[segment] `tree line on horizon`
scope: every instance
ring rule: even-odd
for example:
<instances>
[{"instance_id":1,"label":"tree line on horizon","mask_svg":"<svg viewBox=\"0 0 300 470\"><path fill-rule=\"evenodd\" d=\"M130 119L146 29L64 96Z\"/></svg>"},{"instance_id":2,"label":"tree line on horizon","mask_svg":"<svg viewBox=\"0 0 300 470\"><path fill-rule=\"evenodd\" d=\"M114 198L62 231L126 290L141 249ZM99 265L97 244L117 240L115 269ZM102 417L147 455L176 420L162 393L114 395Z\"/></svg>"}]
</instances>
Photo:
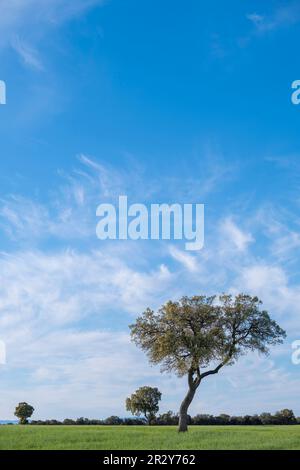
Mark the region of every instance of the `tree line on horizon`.
<instances>
[{"instance_id":1,"label":"tree line on horizon","mask_svg":"<svg viewBox=\"0 0 300 470\"><path fill-rule=\"evenodd\" d=\"M158 389L145 386L141 387L126 400L126 408L138 417L127 417L123 418L113 415L103 420L99 419L90 419L82 417L76 419L76 420L68 418L61 421L53 419L47 420L29 420L35 409L25 401L18 404L15 410L15 414L19 419L19 425L120 425L177 425L180 420L180 415L170 411L155 416L159 409L158 403L161 398L161 393ZM300 417L295 417L293 410L289 409L284 409L273 414L266 412L260 414L237 416L233 416L223 413L217 416L206 414L198 414L192 417L188 414L187 425L293 425L300 424Z\"/></svg>"},{"instance_id":2,"label":"tree line on horizon","mask_svg":"<svg viewBox=\"0 0 300 470\"><path fill-rule=\"evenodd\" d=\"M300 417L295 417L293 410L288 409L284 409L273 414L266 412L260 414L237 416L233 416L223 413L217 416L206 414L198 414L192 417L188 415L188 424L191 425L296 425L300 425ZM53 419L47 420L33 420L28 423L30 425L109 425L126 425L149 425L149 422L144 418L121 418L117 416L111 416L105 419L90 419L82 417L75 419L65 419L61 421ZM169 411L152 418L150 425L171 425L178 426L179 415Z\"/></svg>"}]
</instances>

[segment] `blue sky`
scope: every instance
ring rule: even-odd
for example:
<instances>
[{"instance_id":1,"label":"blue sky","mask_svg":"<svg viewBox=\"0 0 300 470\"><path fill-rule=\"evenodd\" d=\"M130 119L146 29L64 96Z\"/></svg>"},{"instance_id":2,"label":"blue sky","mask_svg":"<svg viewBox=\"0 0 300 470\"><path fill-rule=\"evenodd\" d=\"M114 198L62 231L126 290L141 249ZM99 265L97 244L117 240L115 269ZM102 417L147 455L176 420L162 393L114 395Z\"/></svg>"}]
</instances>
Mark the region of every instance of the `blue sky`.
<instances>
[{"instance_id":1,"label":"blue sky","mask_svg":"<svg viewBox=\"0 0 300 470\"><path fill-rule=\"evenodd\" d=\"M149 366L144 356L129 341L128 324L147 307L157 308L163 302L185 294L214 293L243 291L260 296L272 316L288 331L288 339L267 358L250 355L203 383L190 412L246 414L292 407L299 416L299 366L291 364L292 341L299 338L300 275L299 270L300 107L291 104L291 83L300 77L299 53L300 9L298 1L191 1L85 0L16 0L9 2L0 1L0 79L7 83L7 104L0 107L0 338L7 344L7 365L1 365L0 418L11 419L16 402L27 401L35 405L35 418L104 417L113 414L125 415L124 399L140 385L156 385L163 391L161 410L177 409L186 388L185 381L159 372L159 368ZM96 207L103 202L115 202L120 194L127 194L130 203L205 203L205 248L195 254L184 250L184 243L168 241L99 241L96 237Z\"/></svg>"}]
</instances>

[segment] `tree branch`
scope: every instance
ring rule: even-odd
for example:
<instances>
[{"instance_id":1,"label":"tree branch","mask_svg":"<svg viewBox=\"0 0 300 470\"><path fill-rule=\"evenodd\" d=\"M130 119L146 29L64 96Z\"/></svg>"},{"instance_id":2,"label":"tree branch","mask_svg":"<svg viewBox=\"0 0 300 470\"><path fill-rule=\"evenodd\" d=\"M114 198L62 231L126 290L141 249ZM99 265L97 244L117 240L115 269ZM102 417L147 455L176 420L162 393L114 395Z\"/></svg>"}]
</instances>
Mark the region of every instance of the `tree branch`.
<instances>
[{"instance_id":1,"label":"tree branch","mask_svg":"<svg viewBox=\"0 0 300 470\"><path fill-rule=\"evenodd\" d=\"M212 375L218 373L219 370L224 366L227 361L223 361L225 362L220 363L216 368L209 371L207 371L201 374L200 376L200 380L201 380L207 376Z\"/></svg>"}]
</instances>

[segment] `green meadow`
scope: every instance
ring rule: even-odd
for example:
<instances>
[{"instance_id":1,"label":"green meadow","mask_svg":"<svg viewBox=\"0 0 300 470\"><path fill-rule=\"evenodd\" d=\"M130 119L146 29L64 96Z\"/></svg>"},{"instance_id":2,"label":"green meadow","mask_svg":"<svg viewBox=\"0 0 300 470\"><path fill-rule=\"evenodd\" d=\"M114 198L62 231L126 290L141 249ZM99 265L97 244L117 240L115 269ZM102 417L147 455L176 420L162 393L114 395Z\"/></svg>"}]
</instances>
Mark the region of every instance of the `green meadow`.
<instances>
[{"instance_id":1,"label":"green meadow","mask_svg":"<svg viewBox=\"0 0 300 470\"><path fill-rule=\"evenodd\" d=\"M268 450L283 449L295 450L300 448L300 425L286 426L190 426L188 433L178 434L176 427L172 426L45 426L34 426L4 425L0 428L0 450L39 450L43 449L54 450L136 450L140 449L153 450L195 450L254 449L264 449Z\"/></svg>"}]
</instances>

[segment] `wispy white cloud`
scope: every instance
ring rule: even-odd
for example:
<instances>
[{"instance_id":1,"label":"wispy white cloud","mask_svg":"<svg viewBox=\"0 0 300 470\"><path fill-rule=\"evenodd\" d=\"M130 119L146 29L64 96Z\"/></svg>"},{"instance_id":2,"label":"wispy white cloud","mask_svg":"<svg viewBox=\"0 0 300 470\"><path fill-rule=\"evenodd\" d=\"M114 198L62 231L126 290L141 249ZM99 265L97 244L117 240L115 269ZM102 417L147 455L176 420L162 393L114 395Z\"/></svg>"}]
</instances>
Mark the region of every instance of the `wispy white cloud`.
<instances>
[{"instance_id":1,"label":"wispy white cloud","mask_svg":"<svg viewBox=\"0 0 300 470\"><path fill-rule=\"evenodd\" d=\"M41 40L52 28L57 27L69 20L84 13L90 8L103 5L107 1L103 0L75 0L71 1L65 0L12 0L8 1L4 0L0 0L0 12L1 10L0 23L1 34L0 41L0 48L11 46L21 59L23 64L30 67L35 70L43 70L43 62L38 51L38 46Z\"/></svg>"},{"instance_id":2,"label":"wispy white cloud","mask_svg":"<svg viewBox=\"0 0 300 470\"><path fill-rule=\"evenodd\" d=\"M118 197L123 194L128 195L129 203L140 202L146 203L160 202L162 195L171 202L185 202L196 201L200 203L214 191L220 188L221 184L231 180L232 176L230 169L226 168L218 161L206 165L204 170L200 167L198 176L196 169L194 177L184 180L165 176L156 181L144 179L144 170L131 158L129 163L124 160L120 170L98 161L94 158L84 154L79 154L77 164L72 172L66 173L59 171L59 180L56 188L49 196L46 203L17 194L11 194L0 198L0 226L11 238L19 241L44 239L71 240L95 237L96 219L96 208L102 202L118 203ZM174 193L180 186L181 190L174 201Z\"/></svg>"},{"instance_id":3,"label":"wispy white cloud","mask_svg":"<svg viewBox=\"0 0 300 470\"><path fill-rule=\"evenodd\" d=\"M247 19L251 21L255 26L259 28L262 23L264 22L264 18L263 16L256 13L246 14Z\"/></svg>"},{"instance_id":4,"label":"wispy white cloud","mask_svg":"<svg viewBox=\"0 0 300 470\"><path fill-rule=\"evenodd\" d=\"M224 241L230 245L233 245L237 250L242 252L246 250L249 244L253 242L254 240L253 236L248 232L244 231L235 224L232 219L227 218L223 221L221 229L224 235L225 239Z\"/></svg>"},{"instance_id":5,"label":"wispy white cloud","mask_svg":"<svg viewBox=\"0 0 300 470\"><path fill-rule=\"evenodd\" d=\"M1 315L0 324L4 329L5 325L10 329L16 326L20 319L43 330L45 325L58 325L62 326L85 318L90 315L98 315L114 308L121 312L138 313L149 304L153 304L152 295L156 291L156 303L160 293L162 300L165 296L164 292L173 278L167 268L163 265L148 271L137 271L130 267L126 258L130 258L130 254L125 253L122 260L119 252L117 257L111 250L106 249L105 252L95 251L82 254L71 251L57 252L50 254L39 252L23 252L13 255L3 254L0 259L1 269L0 306Z\"/></svg>"},{"instance_id":6,"label":"wispy white cloud","mask_svg":"<svg viewBox=\"0 0 300 470\"><path fill-rule=\"evenodd\" d=\"M263 299L265 307L275 316L287 331L290 338L298 334L300 318L299 308L300 296L300 287L298 283L292 283L285 269L279 265L274 265L270 262L261 262L256 264L253 263L240 269L235 282L235 290L240 291L242 290Z\"/></svg>"},{"instance_id":7,"label":"wispy white cloud","mask_svg":"<svg viewBox=\"0 0 300 470\"><path fill-rule=\"evenodd\" d=\"M92 233L92 227L88 228L88 223L87 218L89 214L85 214L82 208L82 195L79 187L73 188L73 196L72 205L67 206L63 200L59 205L55 205L54 201L48 206L37 201L17 195L10 195L2 199L0 203L0 224L3 230L9 235L11 239L20 240L31 240L52 237L62 239L70 239L86 237ZM79 223L80 217L80 213L82 213L81 223Z\"/></svg>"},{"instance_id":8,"label":"wispy white cloud","mask_svg":"<svg viewBox=\"0 0 300 470\"><path fill-rule=\"evenodd\" d=\"M250 11L244 16L251 26L250 30L237 39L237 44L241 47L246 47L254 38L261 38L268 34L272 34L281 29L293 26L300 22L300 8L298 0L293 0L282 3L272 7L272 4L261 6L265 10L255 11Z\"/></svg>"},{"instance_id":9,"label":"wispy white cloud","mask_svg":"<svg viewBox=\"0 0 300 470\"><path fill-rule=\"evenodd\" d=\"M75 0L71 2L67 0L25 0L10 0L9 2L5 0L0 0L1 15L0 20L0 25L6 33L16 32L17 29L35 24L41 27L46 24L50 25L54 25L67 20L75 16L96 5L102 5L106 2L103 0Z\"/></svg>"},{"instance_id":10,"label":"wispy white cloud","mask_svg":"<svg viewBox=\"0 0 300 470\"><path fill-rule=\"evenodd\" d=\"M43 70L43 65L40 58L38 53L36 50L29 46L17 36L12 39L11 44L12 47L19 56L22 62L27 66L34 69L39 70Z\"/></svg>"},{"instance_id":11,"label":"wispy white cloud","mask_svg":"<svg viewBox=\"0 0 300 470\"><path fill-rule=\"evenodd\" d=\"M34 404L36 410L35 417L46 418L50 416L60 418L69 416L75 418L80 416L101 417L117 413L122 416L126 413L124 404L126 397L132 390L136 383L143 381L150 383L156 382L159 375L158 369L152 370L148 365L146 359L141 357L135 347L131 344L128 332L122 332L103 330L83 331L71 329L65 329L60 331L56 330L31 337L24 335L18 337L18 342L10 344L9 367L16 373L15 385L8 395L6 389L2 386L0 409L1 417L12 417L14 408L20 396ZM20 380L25 371L28 381Z\"/></svg>"},{"instance_id":12,"label":"wispy white cloud","mask_svg":"<svg viewBox=\"0 0 300 470\"><path fill-rule=\"evenodd\" d=\"M192 255L183 251L179 245L129 242L124 245L116 241L103 246L92 242L91 234L95 238L95 209L98 203L110 200L120 193L129 192L135 203L160 192L164 181L148 191L147 187L139 185L140 174L128 173L125 167L121 172L82 154L79 164L71 174L62 174L62 182L44 203L19 196L8 196L3 198L0 205L1 222L10 237L14 236L14 249L0 255L0 338L7 342L7 364L2 368L4 385L1 389L0 412L3 416L12 417L7 414L21 398L34 403L39 417L63 417L76 415L103 416L113 413L124 414L123 401L134 388L147 383L157 385L164 392L162 409L176 408L186 389L186 382L160 374L158 368L150 368L144 355L130 344L127 325L148 306L156 309L166 300L188 294L244 291L260 296L268 310L288 332L290 339L295 335L299 324L299 285L291 280L280 256L274 257L275 250L282 253L284 243L282 225L275 219L268 220L260 213L247 220L240 214L233 213L215 222L209 231L204 249ZM292 388L298 383L293 372L280 367L272 352L272 360L247 357L234 367L226 368L218 378L206 382L190 412L257 412L259 407L275 410L281 400L283 406L294 406L296 398ZM256 252L262 232L270 243L262 255ZM280 360L289 361L289 348L281 350ZM82 243L72 249L75 232ZM51 242L44 250L40 241L42 236ZM274 392L276 386L283 381L287 384ZM238 378L246 371L246 375L242 385ZM254 393L260 403L250 401ZM291 254L296 251L296 242Z\"/></svg>"},{"instance_id":13,"label":"wispy white cloud","mask_svg":"<svg viewBox=\"0 0 300 470\"><path fill-rule=\"evenodd\" d=\"M12 255L2 253L0 260L0 322L1 340L5 342L7 349L7 364L1 368L1 374L11 373L14 378L11 395L6 395L5 389L12 387L8 383L1 389L0 415L11 417L13 411L12 400L21 394L23 398L35 403L38 417L46 417L50 409L52 416L61 417L78 413L93 416L116 412L124 414L123 401L136 384L159 376L159 370L151 371L145 360L130 343L128 324L132 322L134 316L142 312L147 305L157 307L166 300L166 293L172 294L172 276L166 266L162 265L139 271L129 266L130 254L108 249L103 252L76 253L72 251L46 253L40 252L22 252ZM68 389L69 396L68 404L59 405L59 395L64 400ZM26 380L20 380L26 371ZM109 325L104 328L96 325Z\"/></svg>"},{"instance_id":14,"label":"wispy white cloud","mask_svg":"<svg viewBox=\"0 0 300 470\"><path fill-rule=\"evenodd\" d=\"M262 34L272 31L274 31L280 28L290 26L299 22L300 20L300 9L299 2L295 1L292 1L278 7L272 12L268 14L260 14L256 12L251 13L247 14L247 18L253 25L257 33Z\"/></svg>"},{"instance_id":15,"label":"wispy white cloud","mask_svg":"<svg viewBox=\"0 0 300 470\"><path fill-rule=\"evenodd\" d=\"M184 251L179 249L174 246L171 246L169 252L170 250L170 255L177 261L183 265L188 271L192 272L196 272L199 270L199 266L196 257Z\"/></svg>"}]
</instances>

